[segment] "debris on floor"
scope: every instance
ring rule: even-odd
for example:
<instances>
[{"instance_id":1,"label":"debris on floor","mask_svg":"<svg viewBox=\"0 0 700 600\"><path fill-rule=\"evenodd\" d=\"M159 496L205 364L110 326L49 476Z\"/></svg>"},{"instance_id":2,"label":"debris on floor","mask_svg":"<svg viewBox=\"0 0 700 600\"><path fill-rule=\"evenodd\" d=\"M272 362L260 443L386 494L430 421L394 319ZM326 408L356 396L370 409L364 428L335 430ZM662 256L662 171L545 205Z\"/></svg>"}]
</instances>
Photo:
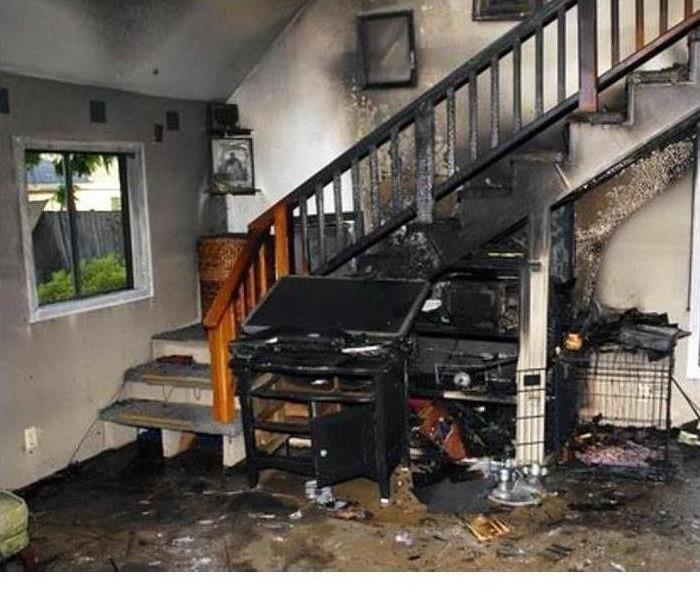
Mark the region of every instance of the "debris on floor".
<instances>
[{"instance_id":1,"label":"debris on floor","mask_svg":"<svg viewBox=\"0 0 700 600\"><path fill-rule=\"evenodd\" d=\"M507 541L499 545L496 551L497 556L501 558L516 558L525 556L525 551L521 548L517 546L511 541Z\"/></svg>"},{"instance_id":2,"label":"debris on floor","mask_svg":"<svg viewBox=\"0 0 700 600\"><path fill-rule=\"evenodd\" d=\"M418 416L421 421L420 432L424 437L440 447L451 460L458 461L466 458L467 454L459 427L449 414L446 404L438 402L434 403L425 402L423 407L419 409Z\"/></svg>"},{"instance_id":3,"label":"debris on floor","mask_svg":"<svg viewBox=\"0 0 700 600\"><path fill-rule=\"evenodd\" d=\"M635 308L624 311L620 311L594 303L588 312L577 319L580 325L567 335L564 344L567 350L575 350L574 346L599 348L612 343L626 349L640 349L645 351L651 359L672 354L679 339L689 336L691 332L683 331L676 323L670 323L667 314L645 313ZM583 338L583 344L576 343L576 336Z\"/></svg>"},{"instance_id":4,"label":"debris on floor","mask_svg":"<svg viewBox=\"0 0 700 600\"><path fill-rule=\"evenodd\" d=\"M39 565L42 570L113 570L108 557L112 557L119 571L143 570L184 571L190 570L331 571L403 570L438 571L560 570L611 571L619 565L628 571L700 569L700 514L697 509L700 490L700 452L680 450L674 440L674 460L679 460L679 478L664 486L634 479L603 479L579 475L567 467L555 468L547 477L547 486L558 494L546 496L540 506L502 510L491 504L490 510L459 513L431 513L413 496L411 472L397 469L389 507L380 506L375 482L357 478L334 487L334 502L343 497L348 510L374 513L370 521L349 521L304 497L305 481L301 476L271 472L263 474L259 488L248 490L244 471L234 469L222 477L219 456L210 448L196 448L165 463L158 457L151 463L130 446L82 464L76 473L39 484L33 490L23 492L33 516L30 523L32 537L39 540ZM466 525L477 514L502 522L492 525L486 535L511 530L483 543ZM145 525L140 517L145 488L154 514ZM211 521L219 526L197 524Z\"/></svg>"},{"instance_id":5,"label":"debris on floor","mask_svg":"<svg viewBox=\"0 0 700 600\"><path fill-rule=\"evenodd\" d=\"M499 463L492 458L508 455L514 431L513 415L500 413L486 414L458 403L436 402L413 399L409 404L412 409L410 446L412 462L412 483L415 496L428 507L429 512L455 514L484 512L489 510L488 496L495 485L496 467Z\"/></svg>"},{"instance_id":6,"label":"debris on floor","mask_svg":"<svg viewBox=\"0 0 700 600\"><path fill-rule=\"evenodd\" d=\"M549 546L542 552L542 556L547 559L553 562L557 562L571 556L574 551L572 547L565 546L555 543Z\"/></svg>"},{"instance_id":7,"label":"debris on floor","mask_svg":"<svg viewBox=\"0 0 700 600\"><path fill-rule=\"evenodd\" d=\"M569 443L570 457L582 465L590 467L608 467L615 468L617 472L643 476L645 471L665 464L667 438L664 432L631 428L622 428L594 423L583 425L571 439Z\"/></svg>"},{"instance_id":8,"label":"debris on floor","mask_svg":"<svg viewBox=\"0 0 700 600\"><path fill-rule=\"evenodd\" d=\"M600 445L588 447L585 451L576 453L577 458L586 465L607 465L634 468L640 468L647 467L651 461L658 459L658 453L655 451L631 440L627 440L618 446L606 446Z\"/></svg>"},{"instance_id":9,"label":"debris on floor","mask_svg":"<svg viewBox=\"0 0 700 600\"><path fill-rule=\"evenodd\" d=\"M498 518L490 517L481 514L467 521L466 525L469 530L479 542L486 542L502 536L510 532L510 529L504 521Z\"/></svg>"},{"instance_id":10,"label":"debris on floor","mask_svg":"<svg viewBox=\"0 0 700 600\"><path fill-rule=\"evenodd\" d=\"M487 511L491 508L488 497L495 484L490 479L479 478L463 481L453 481L449 478L445 478L437 483L422 487L416 487L415 492L419 500L427 505L429 512L451 514L476 513Z\"/></svg>"},{"instance_id":11,"label":"debris on floor","mask_svg":"<svg viewBox=\"0 0 700 600\"><path fill-rule=\"evenodd\" d=\"M396 534L394 538L394 541L399 544L407 546L411 546L414 544L414 540L412 536L407 531L403 531Z\"/></svg>"},{"instance_id":12,"label":"debris on floor","mask_svg":"<svg viewBox=\"0 0 700 600\"><path fill-rule=\"evenodd\" d=\"M681 429L679 432L677 439L679 443L689 446L700 447L700 434L696 432L692 432Z\"/></svg>"},{"instance_id":13,"label":"debris on floor","mask_svg":"<svg viewBox=\"0 0 700 600\"><path fill-rule=\"evenodd\" d=\"M366 521L373 518L373 513L360 507L357 503L351 502L334 510L329 511L330 515L335 518L350 521Z\"/></svg>"}]
</instances>

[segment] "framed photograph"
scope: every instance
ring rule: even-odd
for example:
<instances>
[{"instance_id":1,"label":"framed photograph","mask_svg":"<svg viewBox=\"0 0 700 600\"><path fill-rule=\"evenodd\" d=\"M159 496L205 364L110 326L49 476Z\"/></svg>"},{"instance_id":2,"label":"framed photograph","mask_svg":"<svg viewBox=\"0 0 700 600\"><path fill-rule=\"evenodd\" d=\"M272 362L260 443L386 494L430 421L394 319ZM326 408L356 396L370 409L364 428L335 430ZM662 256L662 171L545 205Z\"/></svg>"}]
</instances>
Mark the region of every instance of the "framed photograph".
<instances>
[{"instance_id":1,"label":"framed photograph","mask_svg":"<svg viewBox=\"0 0 700 600\"><path fill-rule=\"evenodd\" d=\"M488 20L521 20L532 15L537 7L539 0L474 0L473 5L473 20L479 21Z\"/></svg>"},{"instance_id":2,"label":"framed photograph","mask_svg":"<svg viewBox=\"0 0 700 600\"><path fill-rule=\"evenodd\" d=\"M215 193L226 194L249 194L255 192L253 149L253 141L251 137L228 137L224 138L212 138L211 142L212 154L212 189Z\"/></svg>"},{"instance_id":3,"label":"framed photograph","mask_svg":"<svg viewBox=\"0 0 700 600\"><path fill-rule=\"evenodd\" d=\"M360 61L360 77L363 87L392 87L415 86L417 79L416 51L413 10L366 14L358 16L358 50Z\"/></svg>"}]
</instances>

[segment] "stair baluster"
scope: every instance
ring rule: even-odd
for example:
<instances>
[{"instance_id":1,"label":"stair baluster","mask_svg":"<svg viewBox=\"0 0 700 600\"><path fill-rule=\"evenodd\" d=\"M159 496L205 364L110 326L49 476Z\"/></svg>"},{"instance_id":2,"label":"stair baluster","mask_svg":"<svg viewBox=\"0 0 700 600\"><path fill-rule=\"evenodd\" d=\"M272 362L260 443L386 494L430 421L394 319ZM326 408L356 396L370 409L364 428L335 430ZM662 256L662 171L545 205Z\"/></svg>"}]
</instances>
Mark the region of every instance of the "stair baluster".
<instances>
[{"instance_id":1,"label":"stair baluster","mask_svg":"<svg viewBox=\"0 0 700 600\"><path fill-rule=\"evenodd\" d=\"M495 55L491 62L490 72L491 82L491 113L490 118L491 122L490 129L490 144L492 149L497 147L500 142L500 82L499 59Z\"/></svg>"},{"instance_id":2,"label":"stair baluster","mask_svg":"<svg viewBox=\"0 0 700 600\"><path fill-rule=\"evenodd\" d=\"M324 187L321 183L316 186L315 197L315 201L317 214L318 242L319 246L318 251L319 264L324 264L327 260L327 252L325 230L325 218L324 195Z\"/></svg>"},{"instance_id":3,"label":"stair baluster","mask_svg":"<svg viewBox=\"0 0 700 600\"><path fill-rule=\"evenodd\" d=\"M597 47L597 2L580 2L578 7L579 23L579 50L580 72L580 94L579 107L582 112L591 113L598 112L598 70Z\"/></svg>"},{"instance_id":4,"label":"stair baluster","mask_svg":"<svg viewBox=\"0 0 700 600\"><path fill-rule=\"evenodd\" d=\"M513 132L516 133L522 128L523 121L522 116L522 53L520 39L515 39L513 46Z\"/></svg>"},{"instance_id":5,"label":"stair baluster","mask_svg":"<svg viewBox=\"0 0 700 600\"><path fill-rule=\"evenodd\" d=\"M610 0L611 6L611 63L613 67L620 62L620 30L619 7L619 0Z\"/></svg>"},{"instance_id":6,"label":"stair baluster","mask_svg":"<svg viewBox=\"0 0 700 600\"><path fill-rule=\"evenodd\" d=\"M291 217L291 208L286 204L276 204L272 209L273 219L272 223L268 223L263 231L268 232L271 225L274 225L275 235L275 274L276 280L286 276L290 273L291 265L290 257L292 240L293 240L292 229L290 225Z\"/></svg>"},{"instance_id":7,"label":"stair baluster","mask_svg":"<svg viewBox=\"0 0 700 600\"><path fill-rule=\"evenodd\" d=\"M660 33L665 33L668 29L668 0L660 0L659 19L659 29Z\"/></svg>"},{"instance_id":8,"label":"stair baluster","mask_svg":"<svg viewBox=\"0 0 700 600\"><path fill-rule=\"evenodd\" d=\"M345 244L345 240L343 224L344 222L343 218L342 199L341 176L337 171L333 176L333 194L335 214L336 232L335 241L336 239L336 252L343 248Z\"/></svg>"},{"instance_id":9,"label":"stair baluster","mask_svg":"<svg viewBox=\"0 0 700 600\"><path fill-rule=\"evenodd\" d=\"M536 118L541 117L544 111L544 36L542 23L538 23L536 27L535 40L535 114Z\"/></svg>"},{"instance_id":10,"label":"stair baluster","mask_svg":"<svg viewBox=\"0 0 700 600\"><path fill-rule=\"evenodd\" d=\"M456 171L456 104L455 89L451 87L447 90L446 107L446 134L447 146L446 150L447 156L447 167L449 176L453 176Z\"/></svg>"},{"instance_id":11,"label":"stair baluster","mask_svg":"<svg viewBox=\"0 0 700 600\"><path fill-rule=\"evenodd\" d=\"M478 106L478 73L474 70L469 77L469 145L471 161L475 162L478 157L478 125L479 121Z\"/></svg>"},{"instance_id":12,"label":"stair baluster","mask_svg":"<svg viewBox=\"0 0 700 600\"><path fill-rule=\"evenodd\" d=\"M364 220L361 199L361 191L359 162L358 158L353 158L351 169L352 189L353 212L355 217L354 228L354 237L356 241L363 237L365 233Z\"/></svg>"},{"instance_id":13,"label":"stair baluster","mask_svg":"<svg viewBox=\"0 0 700 600\"><path fill-rule=\"evenodd\" d=\"M302 255L301 264L302 274L308 274L311 269L310 244L309 239L308 210L308 199L304 198L300 203L301 233L301 247Z\"/></svg>"},{"instance_id":14,"label":"stair baluster","mask_svg":"<svg viewBox=\"0 0 700 600\"><path fill-rule=\"evenodd\" d=\"M391 132L390 147L391 170L392 184L392 208L393 212L398 212L401 208L403 204L402 199L402 179L401 175L402 167L402 163L400 153L400 133L398 128L394 127Z\"/></svg>"},{"instance_id":15,"label":"stair baluster","mask_svg":"<svg viewBox=\"0 0 700 600\"><path fill-rule=\"evenodd\" d=\"M369 149L369 165L370 179L369 183L371 212L372 218L372 227L375 228L381 225L382 221L381 209L379 193L379 176L378 153L376 145L371 145Z\"/></svg>"},{"instance_id":16,"label":"stair baluster","mask_svg":"<svg viewBox=\"0 0 700 600\"><path fill-rule=\"evenodd\" d=\"M415 127L416 167L417 176L416 193L417 221L424 224L432 223L434 208L434 176L435 172L434 155L434 110L432 105L427 102L420 108Z\"/></svg>"},{"instance_id":17,"label":"stair baluster","mask_svg":"<svg viewBox=\"0 0 700 600\"><path fill-rule=\"evenodd\" d=\"M644 46L645 34L645 11L644 0L636 0L635 5L635 47L637 51L641 50Z\"/></svg>"},{"instance_id":18,"label":"stair baluster","mask_svg":"<svg viewBox=\"0 0 700 600\"><path fill-rule=\"evenodd\" d=\"M562 7L557 14L557 99L558 103L563 103L566 98L566 55L566 39L567 35L566 10Z\"/></svg>"}]
</instances>

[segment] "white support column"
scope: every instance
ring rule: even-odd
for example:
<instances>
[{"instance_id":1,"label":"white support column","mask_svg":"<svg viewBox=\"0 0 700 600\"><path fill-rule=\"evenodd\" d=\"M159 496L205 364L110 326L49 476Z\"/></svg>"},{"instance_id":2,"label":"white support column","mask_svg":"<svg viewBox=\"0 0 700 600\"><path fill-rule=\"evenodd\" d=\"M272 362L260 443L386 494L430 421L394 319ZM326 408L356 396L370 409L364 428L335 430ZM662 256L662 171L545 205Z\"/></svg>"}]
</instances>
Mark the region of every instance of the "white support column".
<instances>
[{"instance_id":1,"label":"white support column","mask_svg":"<svg viewBox=\"0 0 700 600\"><path fill-rule=\"evenodd\" d=\"M191 433L171 430L161 429L162 451L164 458L171 458L189 449L192 445L196 436Z\"/></svg>"},{"instance_id":2,"label":"white support column","mask_svg":"<svg viewBox=\"0 0 700 600\"><path fill-rule=\"evenodd\" d=\"M138 433L138 429L128 426L119 425L109 422L103 422L104 440L105 449L115 449L137 440Z\"/></svg>"},{"instance_id":3,"label":"white support column","mask_svg":"<svg viewBox=\"0 0 700 600\"><path fill-rule=\"evenodd\" d=\"M544 459L547 347L551 236L551 209L543 194L540 200L533 201L528 223L528 260L521 279L520 345L519 350L517 384L516 460L519 465L542 464Z\"/></svg>"},{"instance_id":4,"label":"white support column","mask_svg":"<svg viewBox=\"0 0 700 600\"><path fill-rule=\"evenodd\" d=\"M231 467L242 461L245 457L245 450L243 434L242 432L235 436L222 435L223 455L223 463L224 467Z\"/></svg>"}]
</instances>

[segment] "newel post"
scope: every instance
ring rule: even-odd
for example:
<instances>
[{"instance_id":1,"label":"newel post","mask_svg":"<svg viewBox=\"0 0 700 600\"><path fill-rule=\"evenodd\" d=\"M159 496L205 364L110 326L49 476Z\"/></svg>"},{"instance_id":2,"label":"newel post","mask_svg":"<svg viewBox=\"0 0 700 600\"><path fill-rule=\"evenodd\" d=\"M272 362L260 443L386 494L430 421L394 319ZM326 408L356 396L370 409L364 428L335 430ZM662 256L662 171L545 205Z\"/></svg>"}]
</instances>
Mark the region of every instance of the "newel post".
<instances>
[{"instance_id":1,"label":"newel post","mask_svg":"<svg viewBox=\"0 0 700 600\"><path fill-rule=\"evenodd\" d=\"M212 375L213 407L213 419L218 422L231 422L235 419L234 398L234 385L233 376L229 365L231 358L229 344L236 336L236 319L233 305L229 305L217 326L208 330Z\"/></svg>"},{"instance_id":2,"label":"newel post","mask_svg":"<svg viewBox=\"0 0 700 600\"><path fill-rule=\"evenodd\" d=\"M599 108L598 99L598 64L597 41L597 0L580 0L578 5L579 52L580 72L580 92L579 105L580 111L587 113L597 113Z\"/></svg>"}]
</instances>

